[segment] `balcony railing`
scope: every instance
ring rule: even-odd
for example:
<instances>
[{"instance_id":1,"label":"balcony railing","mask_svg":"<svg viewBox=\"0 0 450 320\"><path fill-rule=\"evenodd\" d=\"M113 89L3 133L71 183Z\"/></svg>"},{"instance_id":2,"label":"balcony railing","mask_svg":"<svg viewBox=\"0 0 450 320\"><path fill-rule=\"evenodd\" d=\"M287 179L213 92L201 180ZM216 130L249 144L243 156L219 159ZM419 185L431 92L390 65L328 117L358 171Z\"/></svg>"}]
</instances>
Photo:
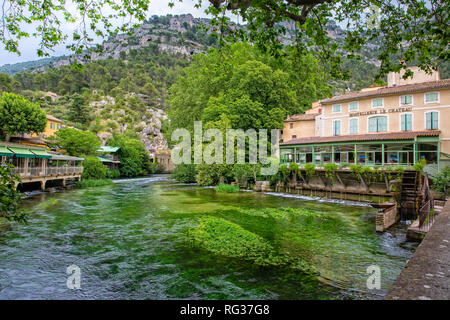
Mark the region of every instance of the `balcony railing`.
<instances>
[{"instance_id":1,"label":"balcony railing","mask_svg":"<svg viewBox=\"0 0 450 320\"><path fill-rule=\"evenodd\" d=\"M14 168L14 171L22 177L37 177L56 176L77 175L83 173L83 167L78 166L76 167L48 167L44 168L40 167L30 167L26 168L20 167L18 168Z\"/></svg>"}]
</instances>

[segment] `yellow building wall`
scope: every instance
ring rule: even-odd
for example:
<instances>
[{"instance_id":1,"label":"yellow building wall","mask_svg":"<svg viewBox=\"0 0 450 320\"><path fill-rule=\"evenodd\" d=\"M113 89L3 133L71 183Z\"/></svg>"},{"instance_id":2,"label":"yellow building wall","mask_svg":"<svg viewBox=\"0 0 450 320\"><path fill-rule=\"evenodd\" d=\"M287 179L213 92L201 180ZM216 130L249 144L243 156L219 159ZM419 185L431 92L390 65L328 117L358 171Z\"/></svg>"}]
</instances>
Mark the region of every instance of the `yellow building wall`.
<instances>
[{"instance_id":1,"label":"yellow building wall","mask_svg":"<svg viewBox=\"0 0 450 320\"><path fill-rule=\"evenodd\" d=\"M62 126L63 125L59 122L48 120L47 123L46 127L43 133L41 133L41 137L42 135L45 139L46 138L54 135L56 131L58 131Z\"/></svg>"},{"instance_id":2,"label":"yellow building wall","mask_svg":"<svg viewBox=\"0 0 450 320\"><path fill-rule=\"evenodd\" d=\"M296 138L301 138L315 136L315 120L304 120L302 121L294 121L286 122L284 123L283 136L283 141L288 141L292 139L295 134ZM290 127L292 123L293 128L291 129Z\"/></svg>"}]
</instances>

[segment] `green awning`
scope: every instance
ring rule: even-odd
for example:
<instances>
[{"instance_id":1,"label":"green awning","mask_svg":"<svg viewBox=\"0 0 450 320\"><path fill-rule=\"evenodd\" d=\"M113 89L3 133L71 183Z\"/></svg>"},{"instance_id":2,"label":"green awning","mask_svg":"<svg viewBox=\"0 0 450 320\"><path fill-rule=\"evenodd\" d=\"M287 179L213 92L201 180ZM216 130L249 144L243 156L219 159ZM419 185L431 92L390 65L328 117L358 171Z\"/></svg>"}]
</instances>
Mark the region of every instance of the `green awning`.
<instances>
[{"instance_id":1,"label":"green awning","mask_svg":"<svg viewBox=\"0 0 450 320\"><path fill-rule=\"evenodd\" d=\"M31 152L36 155L37 158L48 158L46 159L52 158L52 155L46 152L48 151L41 149L30 149Z\"/></svg>"},{"instance_id":2,"label":"green awning","mask_svg":"<svg viewBox=\"0 0 450 320\"><path fill-rule=\"evenodd\" d=\"M33 153L28 149L12 147L8 147L9 150L13 152L16 157L29 158L34 158L36 157L34 153Z\"/></svg>"},{"instance_id":3,"label":"green awning","mask_svg":"<svg viewBox=\"0 0 450 320\"><path fill-rule=\"evenodd\" d=\"M111 163L113 163L113 161L109 159L102 157L98 156L97 158L102 162Z\"/></svg>"},{"instance_id":4,"label":"green awning","mask_svg":"<svg viewBox=\"0 0 450 320\"><path fill-rule=\"evenodd\" d=\"M7 148L3 146L0 146L0 156L10 156L12 157L14 155L12 151L11 151Z\"/></svg>"}]
</instances>

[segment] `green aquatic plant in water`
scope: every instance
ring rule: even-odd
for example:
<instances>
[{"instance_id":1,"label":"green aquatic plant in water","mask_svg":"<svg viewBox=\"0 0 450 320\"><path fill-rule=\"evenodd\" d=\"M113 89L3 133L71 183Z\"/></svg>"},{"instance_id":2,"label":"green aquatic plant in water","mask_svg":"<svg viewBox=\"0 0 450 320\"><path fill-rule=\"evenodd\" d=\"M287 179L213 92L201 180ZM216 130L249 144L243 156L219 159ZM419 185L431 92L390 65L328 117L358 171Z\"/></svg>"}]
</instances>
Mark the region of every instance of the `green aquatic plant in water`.
<instances>
[{"instance_id":1,"label":"green aquatic plant in water","mask_svg":"<svg viewBox=\"0 0 450 320\"><path fill-rule=\"evenodd\" d=\"M287 266L310 273L314 272L313 268L305 261L301 259L294 259L284 252L279 252L266 240L262 237L245 229L239 225L217 217L208 216L201 218L198 226L188 232L188 237L194 244L215 254L235 258L241 258L251 261L260 266Z\"/></svg>"},{"instance_id":2,"label":"green aquatic plant in water","mask_svg":"<svg viewBox=\"0 0 450 320\"><path fill-rule=\"evenodd\" d=\"M215 187L215 190L218 192L235 193L240 191L240 190L239 186L235 186L228 184L220 184Z\"/></svg>"},{"instance_id":3,"label":"green aquatic plant in water","mask_svg":"<svg viewBox=\"0 0 450 320\"><path fill-rule=\"evenodd\" d=\"M298 271L317 276L335 284L343 285L350 281L342 268L342 260L349 258L342 254L348 250L348 245L352 244L353 248L361 251L360 255L365 255L367 248L355 248L354 241L368 231L350 218L343 219L333 214L306 209L294 208L267 208L259 209L241 208L236 211L224 211L221 217L207 216L201 217L197 226L190 228L188 232L188 238L193 246L204 249L217 255L233 258L241 258L260 266L280 267Z\"/></svg>"}]
</instances>

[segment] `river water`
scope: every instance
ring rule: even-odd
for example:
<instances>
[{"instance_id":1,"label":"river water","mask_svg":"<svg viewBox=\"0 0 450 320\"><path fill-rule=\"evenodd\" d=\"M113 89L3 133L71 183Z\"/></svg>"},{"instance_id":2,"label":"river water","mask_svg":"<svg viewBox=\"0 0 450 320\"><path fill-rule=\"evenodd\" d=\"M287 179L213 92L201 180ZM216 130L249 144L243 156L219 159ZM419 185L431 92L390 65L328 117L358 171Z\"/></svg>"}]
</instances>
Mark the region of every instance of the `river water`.
<instances>
[{"instance_id":1,"label":"river water","mask_svg":"<svg viewBox=\"0 0 450 320\"><path fill-rule=\"evenodd\" d=\"M375 209L367 206L344 204L252 192L218 193L213 188L200 188L195 185L175 183L163 175L147 178L118 180L111 186L35 194L24 200L22 208L29 213L29 222L25 224L13 224L0 231L0 299L381 299L396 278L415 249L415 245L405 241L406 225L401 224L380 235L375 232ZM191 241L190 233L204 235L199 221L206 217L215 219L237 234L240 242L249 239L269 246L275 255L289 256L294 263L283 265L265 265L252 258L231 254L237 251L229 241L230 235L218 230L208 236L212 244ZM81 289L68 290L66 268L72 264L81 269ZM379 266L381 289L369 290L366 285L367 267L372 265ZM299 262L318 271L312 273L297 267ZM262 252L254 252L252 257L266 254Z\"/></svg>"}]
</instances>

